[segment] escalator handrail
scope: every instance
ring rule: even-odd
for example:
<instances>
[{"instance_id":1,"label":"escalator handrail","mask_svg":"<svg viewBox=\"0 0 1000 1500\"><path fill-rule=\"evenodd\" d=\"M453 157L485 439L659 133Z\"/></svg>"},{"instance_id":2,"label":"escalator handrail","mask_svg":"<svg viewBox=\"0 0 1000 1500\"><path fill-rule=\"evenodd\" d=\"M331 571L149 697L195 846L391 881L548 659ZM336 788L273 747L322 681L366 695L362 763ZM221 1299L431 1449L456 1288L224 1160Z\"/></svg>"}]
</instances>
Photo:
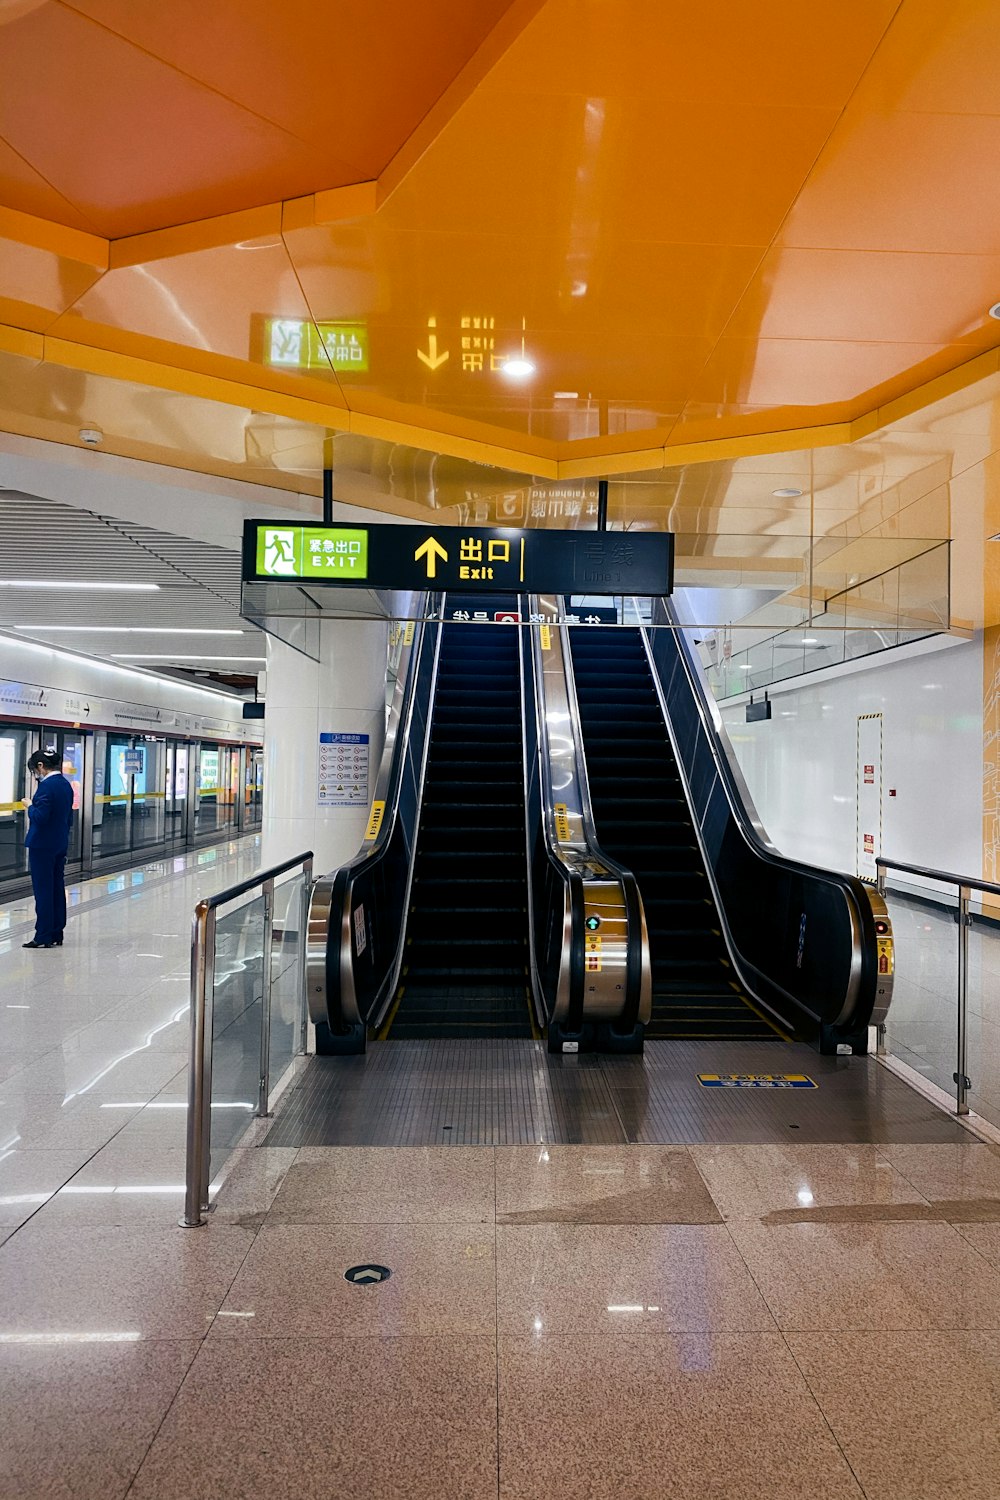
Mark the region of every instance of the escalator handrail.
<instances>
[{"instance_id":1,"label":"escalator handrail","mask_svg":"<svg viewBox=\"0 0 1000 1500\"><path fill-rule=\"evenodd\" d=\"M534 712L536 769L538 776L542 846L547 860L564 887L564 909L568 906L571 915L570 992L570 1013L582 1012L584 956L582 877L568 862L554 837L554 799L552 795L548 730L545 708L545 687L537 625L528 624L528 651L519 650L522 690L522 713ZM534 930L534 898L532 861L529 856L527 863L529 929L531 940L531 972L537 1012L540 1019L547 1016L547 1007L541 989L537 959L537 936ZM530 769L525 756L524 767L524 798L526 819L528 814L530 781ZM525 655L531 668L530 703L525 675ZM529 614L539 613L535 596L528 596ZM578 1020L573 1029L580 1029Z\"/></svg>"},{"instance_id":2,"label":"escalator handrail","mask_svg":"<svg viewBox=\"0 0 1000 1500\"><path fill-rule=\"evenodd\" d=\"M607 854L600 843L594 817L586 752L584 743L572 653L568 633L569 627L564 638L560 630L560 643L576 756L577 772L580 789L582 821L587 842L593 858L606 866L610 874L622 884L627 916L629 937L626 968L626 996L622 1014L622 1031L631 1030L637 1022L640 1009L644 968L648 971L650 963L640 888L634 873L619 861Z\"/></svg>"},{"instance_id":3,"label":"escalator handrail","mask_svg":"<svg viewBox=\"0 0 1000 1500\"><path fill-rule=\"evenodd\" d=\"M781 853L768 839L754 807L753 801L728 740L718 707L710 698L694 662L692 650L668 597L658 601L665 614L691 694L735 827L750 850L764 863L839 890L848 908L855 939L848 984L840 1014L833 1024L841 1027L850 1022L864 989L874 990L875 973L872 957L875 944L874 919L869 891L858 877L805 864ZM639 626L671 739L674 732L666 708L666 694L655 664L654 651L646 626ZM723 904L719 901L719 911L732 951L736 953ZM678 766L686 786L688 777L679 749L676 745ZM802 1004L795 996L781 990L795 1005Z\"/></svg>"},{"instance_id":4,"label":"escalator handrail","mask_svg":"<svg viewBox=\"0 0 1000 1500\"><path fill-rule=\"evenodd\" d=\"M350 920L353 882L361 872L374 866L384 857L392 839L398 816L403 768L410 741L420 664L428 637L428 626L437 624L435 651L440 641L440 621L428 610L432 596L424 593L416 602L418 613L411 642L402 649L407 653L405 671L398 671L385 739L371 803L384 802L383 816L373 839L366 838L359 852L341 866L315 881L311 895L307 963L310 1018L315 1022L336 1012L343 1014L345 1001L357 1011L351 964L352 951ZM432 702L434 672L429 690ZM333 942L335 923L339 941ZM402 932L397 947L402 949ZM315 926L316 941L311 940Z\"/></svg>"},{"instance_id":5,"label":"escalator handrail","mask_svg":"<svg viewBox=\"0 0 1000 1500\"><path fill-rule=\"evenodd\" d=\"M538 626L531 626L531 656L535 686L535 704L543 830L547 855L559 870L568 887L571 934L569 961L569 1001L565 1029L570 1033L579 1032L584 1024L586 961L586 882L603 870L603 877L618 881L622 887L628 926L625 999L620 1020L620 1030L631 1031L637 1023L641 1002L644 964L649 965L639 885L631 872L604 852L597 838L580 727L572 659L562 628L556 628L562 671L573 738L576 780L579 791L584 849L571 858L554 836L555 821L550 746ZM538 596L530 596L529 605L533 616L542 614Z\"/></svg>"}]
</instances>

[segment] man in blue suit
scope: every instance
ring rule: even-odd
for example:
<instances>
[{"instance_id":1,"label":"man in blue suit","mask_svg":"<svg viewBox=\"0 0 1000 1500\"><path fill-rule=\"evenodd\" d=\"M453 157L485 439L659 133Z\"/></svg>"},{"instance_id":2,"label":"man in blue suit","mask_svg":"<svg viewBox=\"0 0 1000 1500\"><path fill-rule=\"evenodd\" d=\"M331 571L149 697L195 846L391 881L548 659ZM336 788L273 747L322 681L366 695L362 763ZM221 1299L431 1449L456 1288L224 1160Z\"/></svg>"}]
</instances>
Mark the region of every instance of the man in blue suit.
<instances>
[{"instance_id":1,"label":"man in blue suit","mask_svg":"<svg viewBox=\"0 0 1000 1500\"><path fill-rule=\"evenodd\" d=\"M73 791L71 783L61 772L61 762L58 754L38 751L29 758L28 765L38 784L28 811L29 824L26 840L36 911L36 923L34 939L23 944L23 948L49 948L62 945L66 918L64 872L73 808Z\"/></svg>"}]
</instances>

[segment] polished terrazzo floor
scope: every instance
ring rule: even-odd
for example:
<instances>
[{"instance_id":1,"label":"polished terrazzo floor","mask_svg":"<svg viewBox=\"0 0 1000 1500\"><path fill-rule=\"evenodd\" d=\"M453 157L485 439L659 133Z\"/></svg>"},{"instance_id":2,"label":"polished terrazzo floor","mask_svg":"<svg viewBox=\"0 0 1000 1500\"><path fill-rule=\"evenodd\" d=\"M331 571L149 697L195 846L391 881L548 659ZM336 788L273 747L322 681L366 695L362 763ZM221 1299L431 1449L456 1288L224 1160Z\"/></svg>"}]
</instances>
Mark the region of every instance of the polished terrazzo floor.
<instances>
[{"instance_id":1,"label":"polished terrazzo floor","mask_svg":"<svg viewBox=\"0 0 1000 1500\"><path fill-rule=\"evenodd\" d=\"M258 851L251 841L219 853L210 870L190 860L159 885L86 890L62 953L22 954L13 913L0 950L0 1482L2 1500L71 1496L95 1500L252 1500L630 1497L866 1497L870 1500L993 1500L1000 1468L1000 1150L963 1133L933 1142L892 1139L891 1120L872 1141L672 1144L605 1142L446 1146L264 1146L235 1153L205 1228L177 1228L183 1165L186 938L194 900L252 870ZM392 1269L382 1285L351 1285L344 1271L369 1262Z\"/></svg>"}]
</instances>

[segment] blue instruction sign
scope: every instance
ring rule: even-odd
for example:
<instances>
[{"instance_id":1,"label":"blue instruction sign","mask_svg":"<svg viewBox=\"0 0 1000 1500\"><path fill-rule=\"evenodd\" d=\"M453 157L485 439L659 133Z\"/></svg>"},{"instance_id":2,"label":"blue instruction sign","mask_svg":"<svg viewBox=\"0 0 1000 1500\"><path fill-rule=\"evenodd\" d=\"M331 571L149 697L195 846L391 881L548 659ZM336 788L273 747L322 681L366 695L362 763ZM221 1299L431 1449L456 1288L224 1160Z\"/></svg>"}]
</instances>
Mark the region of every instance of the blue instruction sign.
<instances>
[{"instance_id":1,"label":"blue instruction sign","mask_svg":"<svg viewBox=\"0 0 1000 1500\"><path fill-rule=\"evenodd\" d=\"M122 757L122 770L125 775L134 774L142 775L144 768L144 749L139 748L124 750Z\"/></svg>"},{"instance_id":2,"label":"blue instruction sign","mask_svg":"<svg viewBox=\"0 0 1000 1500\"><path fill-rule=\"evenodd\" d=\"M369 758L370 740L368 734L345 732L322 732L319 737L317 805L321 807L369 807Z\"/></svg>"}]
</instances>

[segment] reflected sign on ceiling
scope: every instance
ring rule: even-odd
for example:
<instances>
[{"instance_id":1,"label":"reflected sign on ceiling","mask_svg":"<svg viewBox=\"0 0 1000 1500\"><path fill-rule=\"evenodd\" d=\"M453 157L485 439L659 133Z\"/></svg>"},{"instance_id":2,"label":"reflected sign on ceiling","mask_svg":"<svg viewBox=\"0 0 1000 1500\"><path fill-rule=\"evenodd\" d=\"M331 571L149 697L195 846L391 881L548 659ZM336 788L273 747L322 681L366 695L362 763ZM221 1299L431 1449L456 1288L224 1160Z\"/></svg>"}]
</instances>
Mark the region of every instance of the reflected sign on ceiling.
<instances>
[{"instance_id":1,"label":"reflected sign on ceiling","mask_svg":"<svg viewBox=\"0 0 1000 1500\"><path fill-rule=\"evenodd\" d=\"M264 319L263 338L263 362L275 368L329 372L331 366L336 371L363 373L369 370L369 349L367 324L363 322L323 322L277 317Z\"/></svg>"}]
</instances>

